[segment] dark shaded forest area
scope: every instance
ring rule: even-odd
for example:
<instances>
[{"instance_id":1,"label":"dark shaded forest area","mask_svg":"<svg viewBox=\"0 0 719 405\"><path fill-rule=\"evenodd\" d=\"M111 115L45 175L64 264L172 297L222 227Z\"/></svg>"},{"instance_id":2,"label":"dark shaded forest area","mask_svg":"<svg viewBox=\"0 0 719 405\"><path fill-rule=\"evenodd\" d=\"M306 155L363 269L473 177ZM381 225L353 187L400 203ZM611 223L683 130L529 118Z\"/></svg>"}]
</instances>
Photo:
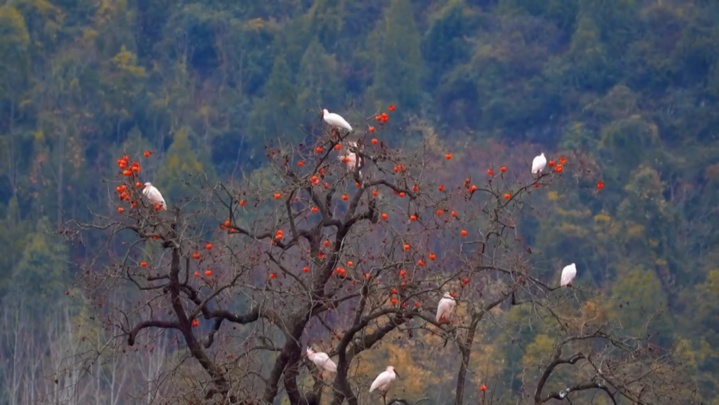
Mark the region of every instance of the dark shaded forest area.
<instances>
[{"instance_id":1,"label":"dark shaded forest area","mask_svg":"<svg viewBox=\"0 0 719 405\"><path fill-rule=\"evenodd\" d=\"M521 230L522 253L506 248L538 277L558 281L558 270L573 260L578 265L577 292L546 290L537 302L581 306L582 329L600 319L622 336L644 338L668 359L661 367L682 369L691 379L674 387L678 403L719 404L719 253L719 215L713 199L719 194L719 2L706 0L279 0L272 1L12 0L0 5L0 268L5 272L0 284L3 329L0 333L0 404L160 403L173 391L190 404L232 384L231 370L225 386L178 332L160 330L144 338L144 351L127 346L127 330L113 329L109 307L131 310L140 299L140 292L87 280L98 269L119 266L132 237L73 239L70 225L117 217L117 160L126 154L143 161L139 178L157 185L170 205L192 213L193 239L207 241L228 213L207 202L225 183L243 218L229 217L253 239L268 229L270 242L286 219L262 194L280 186L274 147L307 157L323 136L322 107L343 115L358 132L390 146L415 174L425 167L417 149L441 163L431 173L412 177L424 188L486 182L500 209L504 192L486 177L515 171L523 173L510 188L525 204L511 213L518 226L473 216L467 198L418 200L417 213L466 209L465 226ZM478 336L443 352L444 334L420 333L416 343L398 343L393 337L362 354L350 369L350 384L363 394L389 357L403 376L389 396L432 404L455 403L456 365L467 355L465 403L535 403L535 382L564 337L548 325L562 316L502 303L479 311L493 316L487 322L460 306L457 314L471 319ZM564 158L577 175L549 170L552 186L532 193L529 164L540 151L552 159ZM274 386L269 375L259 393L243 392L276 403L296 403L289 378ZM322 403L350 402L354 391L337 382L323 390ZM138 233L147 244L140 261L170 266L170 255ZM438 255L451 251L450 238L425 227L426 243ZM514 301L525 280L496 280L504 299ZM490 283L458 276L438 284L486 288ZM578 394L574 403L611 404L613 397ZM322 380L297 372L294 379L321 392ZM257 309L255 295L232 308L239 313ZM381 174L380 163L396 158L392 153L371 155L367 156ZM332 344L322 339L324 352L341 353L343 339ZM271 365L282 349L271 348L259 358ZM396 107L387 126L375 121L391 105ZM546 385L559 393L569 371ZM284 257L267 254L267 265L286 266ZM355 261L365 256L363 241L351 247ZM193 315L218 321L201 303ZM319 337L322 325L309 323L306 334ZM628 393L614 403L631 403L642 394ZM408 355L405 344L429 349ZM284 170L286 191L295 179ZM234 353L228 340L220 340L223 350ZM402 187L383 183L397 195ZM355 186L349 173L340 181ZM373 202L366 218L375 220ZM403 241L407 234L386 232ZM505 262L491 263L501 273ZM480 292L476 301L494 298ZM379 403L366 396L359 403Z\"/></svg>"}]
</instances>

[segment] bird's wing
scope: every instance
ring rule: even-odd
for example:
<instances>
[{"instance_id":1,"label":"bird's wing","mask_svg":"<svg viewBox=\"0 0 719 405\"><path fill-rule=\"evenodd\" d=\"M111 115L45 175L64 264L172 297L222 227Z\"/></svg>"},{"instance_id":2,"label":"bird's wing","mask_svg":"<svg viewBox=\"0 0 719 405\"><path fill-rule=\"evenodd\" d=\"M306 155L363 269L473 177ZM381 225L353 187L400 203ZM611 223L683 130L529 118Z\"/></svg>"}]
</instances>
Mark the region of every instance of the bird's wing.
<instances>
[{"instance_id":1,"label":"bird's wing","mask_svg":"<svg viewBox=\"0 0 719 405\"><path fill-rule=\"evenodd\" d=\"M143 190L143 194L145 194L152 204L160 204L166 210L166 203L162 195L158 189L153 186L150 186Z\"/></svg>"},{"instance_id":2,"label":"bird's wing","mask_svg":"<svg viewBox=\"0 0 719 405\"><path fill-rule=\"evenodd\" d=\"M339 127L350 130L351 132L352 128L351 125L341 116L338 114L334 113L330 113L325 116L325 121L329 124L333 126Z\"/></svg>"},{"instance_id":3,"label":"bird's wing","mask_svg":"<svg viewBox=\"0 0 719 405\"><path fill-rule=\"evenodd\" d=\"M340 126L343 128L350 130L352 129L351 125L342 117L338 115L337 116L337 117L339 124L338 126Z\"/></svg>"},{"instance_id":4,"label":"bird's wing","mask_svg":"<svg viewBox=\"0 0 719 405\"><path fill-rule=\"evenodd\" d=\"M436 317L436 321L439 322L443 315L448 316L451 312L453 308L454 300L451 300L446 298L442 298L439 302Z\"/></svg>"},{"instance_id":5,"label":"bird's wing","mask_svg":"<svg viewBox=\"0 0 719 405\"><path fill-rule=\"evenodd\" d=\"M157 198L158 190L152 186L148 186L143 192L148 199L152 202L154 203Z\"/></svg>"},{"instance_id":6,"label":"bird's wing","mask_svg":"<svg viewBox=\"0 0 719 405\"><path fill-rule=\"evenodd\" d=\"M385 385L389 383L394 379L392 374L391 374L387 371L383 371L385 372L380 373L377 377L373 382L370 388L369 392L373 392L374 390L378 388L382 389Z\"/></svg>"},{"instance_id":7,"label":"bird's wing","mask_svg":"<svg viewBox=\"0 0 719 405\"><path fill-rule=\"evenodd\" d=\"M573 280L576 275L576 267L574 267L570 265L565 267L562 272L560 285L564 286L568 284Z\"/></svg>"},{"instance_id":8,"label":"bird's wing","mask_svg":"<svg viewBox=\"0 0 719 405\"><path fill-rule=\"evenodd\" d=\"M337 372L337 365L332 359L328 357L326 361L324 362L323 366L325 370L332 372Z\"/></svg>"},{"instance_id":9,"label":"bird's wing","mask_svg":"<svg viewBox=\"0 0 719 405\"><path fill-rule=\"evenodd\" d=\"M541 156L538 156L533 159L532 168L532 173L535 173L543 169L542 164L542 160Z\"/></svg>"},{"instance_id":10,"label":"bird's wing","mask_svg":"<svg viewBox=\"0 0 719 405\"><path fill-rule=\"evenodd\" d=\"M329 360L329 356L326 353L322 352L316 352L313 357L313 362L320 367L324 365L325 362Z\"/></svg>"}]
</instances>

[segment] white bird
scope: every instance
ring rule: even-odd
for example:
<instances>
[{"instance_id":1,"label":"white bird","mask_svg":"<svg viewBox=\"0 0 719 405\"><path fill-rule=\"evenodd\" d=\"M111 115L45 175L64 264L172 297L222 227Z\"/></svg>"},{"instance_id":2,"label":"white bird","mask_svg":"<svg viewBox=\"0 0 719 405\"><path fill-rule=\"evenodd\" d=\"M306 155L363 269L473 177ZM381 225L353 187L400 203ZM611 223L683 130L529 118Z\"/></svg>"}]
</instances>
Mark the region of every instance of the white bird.
<instances>
[{"instance_id":1,"label":"white bird","mask_svg":"<svg viewBox=\"0 0 719 405\"><path fill-rule=\"evenodd\" d=\"M142 194L155 206L161 206L161 210L167 210L167 206L165 201L160 191L149 182L144 183L144 187Z\"/></svg>"},{"instance_id":2,"label":"white bird","mask_svg":"<svg viewBox=\"0 0 719 405\"><path fill-rule=\"evenodd\" d=\"M547 164L547 160L543 152L541 154L537 156L533 159L531 173L534 174L541 173L545 168Z\"/></svg>"},{"instance_id":3,"label":"white bird","mask_svg":"<svg viewBox=\"0 0 719 405\"><path fill-rule=\"evenodd\" d=\"M443 296L440 300L437 309L436 320L438 323L442 323L442 321L448 322L448 320L456 305L456 302L449 292L445 292Z\"/></svg>"},{"instance_id":4,"label":"white bird","mask_svg":"<svg viewBox=\"0 0 719 405\"><path fill-rule=\"evenodd\" d=\"M350 151L353 147L356 151L358 148L358 144L355 142L348 142L348 149L346 154L342 154L338 156L338 159L347 165L347 170L351 172L357 167L358 163L358 157L357 153ZM359 174L361 177L361 170Z\"/></svg>"},{"instance_id":5,"label":"white bird","mask_svg":"<svg viewBox=\"0 0 719 405\"><path fill-rule=\"evenodd\" d=\"M352 128L350 124L340 115L335 113L330 113L327 109L323 109L323 119L329 126L336 127L346 129L351 132Z\"/></svg>"},{"instance_id":6,"label":"white bird","mask_svg":"<svg viewBox=\"0 0 719 405\"><path fill-rule=\"evenodd\" d=\"M371 385L369 392L372 393L375 389L379 389L385 403L386 405L386 394L388 390L391 383L399 376L396 372L394 366L388 366L384 372L380 373Z\"/></svg>"},{"instance_id":7,"label":"white bird","mask_svg":"<svg viewBox=\"0 0 719 405\"><path fill-rule=\"evenodd\" d=\"M337 372L337 366L331 358L326 353L322 352L314 352L309 346L306 350L307 357L321 370L323 369L332 372Z\"/></svg>"},{"instance_id":8,"label":"white bird","mask_svg":"<svg viewBox=\"0 0 719 405\"><path fill-rule=\"evenodd\" d=\"M575 263L573 263L564 267L562 271L560 283L562 287L569 285L571 286L572 281L576 277L577 271Z\"/></svg>"}]
</instances>

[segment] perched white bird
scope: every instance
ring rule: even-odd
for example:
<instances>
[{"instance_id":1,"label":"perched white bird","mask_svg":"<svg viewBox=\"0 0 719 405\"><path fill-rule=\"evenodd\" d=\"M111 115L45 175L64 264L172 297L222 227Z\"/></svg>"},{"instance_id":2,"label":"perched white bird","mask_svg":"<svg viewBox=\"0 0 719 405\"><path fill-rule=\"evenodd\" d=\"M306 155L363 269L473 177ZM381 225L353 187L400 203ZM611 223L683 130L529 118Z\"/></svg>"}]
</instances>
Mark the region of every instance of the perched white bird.
<instances>
[{"instance_id":1,"label":"perched white bird","mask_svg":"<svg viewBox=\"0 0 719 405\"><path fill-rule=\"evenodd\" d=\"M577 271L575 263L573 263L564 267L562 271L560 283L562 287L566 286L571 284L574 278L576 277Z\"/></svg>"},{"instance_id":2,"label":"perched white bird","mask_svg":"<svg viewBox=\"0 0 719 405\"><path fill-rule=\"evenodd\" d=\"M440 300L437 309L436 320L438 323L447 322L456 305L456 302L449 292L445 292L443 296Z\"/></svg>"},{"instance_id":3,"label":"perched white bird","mask_svg":"<svg viewBox=\"0 0 719 405\"><path fill-rule=\"evenodd\" d=\"M309 346L306 350L307 357L321 370L323 369L332 372L337 372L337 366L326 353L322 352L314 352Z\"/></svg>"},{"instance_id":4,"label":"perched white bird","mask_svg":"<svg viewBox=\"0 0 719 405\"><path fill-rule=\"evenodd\" d=\"M380 373L371 385L369 392L373 392L375 389L379 389L384 399L391 383L399 376L396 372L394 366L388 366L384 372Z\"/></svg>"},{"instance_id":5,"label":"perched white bird","mask_svg":"<svg viewBox=\"0 0 719 405\"><path fill-rule=\"evenodd\" d=\"M327 109L323 109L323 119L329 126L336 127L346 129L351 132L352 128L350 124L340 115L335 113L330 113Z\"/></svg>"},{"instance_id":6,"label":"perched white bird","mask_svg":"<svg viewBox=\"0 0 719 405\"><path fill-rule=\"evenodd\" d=\"M358 144L355 142L349 142L346 154L342 154L338 156L338 159L347 165L347 170L351 172L356 168L359 162L358 155L357 153L350 151L353 147L356 151L358 148ZM361 177L361 170L359 174Z\"/></svg>"},{"instance_id":7,"label":"perched white bird","mask_svg":"<svg viewBox=\"0 0 719 405\"><path fill-rule=\"evenodd\" d=\"M142 192L145 197L147 197L150 202L155 206L161 206L161 210L167 210L167 206L165 201L160 191L149 182L144 183L144 187L145 186Z\"/></svg>"},{"instance_id":8,"label":"perched white bird","mask_svg":"<svg viewBox=\"0 0 719 405\"><path fill-rule=\"evenodd\" d=\"M541 154L537 156L533 159L531 173L534 174L541 173L545 168L547 164L547 160L543 152Z\"/></svg>"}]
</instances>

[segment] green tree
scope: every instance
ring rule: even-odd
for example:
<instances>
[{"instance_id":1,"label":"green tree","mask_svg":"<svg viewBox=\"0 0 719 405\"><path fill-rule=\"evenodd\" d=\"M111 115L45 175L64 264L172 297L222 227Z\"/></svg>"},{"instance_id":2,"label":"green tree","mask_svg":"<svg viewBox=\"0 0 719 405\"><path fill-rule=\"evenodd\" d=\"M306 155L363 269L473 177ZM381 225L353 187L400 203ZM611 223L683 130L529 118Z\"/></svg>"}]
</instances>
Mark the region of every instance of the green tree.
<instances>
[{"instance_id":1,"label":"green tree","mask_svg":"<svg viewBox=\"0 0 719 405\"><path fill-rule=\"evenodd\" d=\"M9 6L0 6L0 58L3 62L0 66L0 101L16 103L15 99L25 86L29 59L28 54L30 39L25 22L24 18L16 8Z\"/></svg>"},{"instance_id":2,"label":"green tree","mask_svg":"<svg viewBox=\"0 0 719 405\"><path fill-rule=\"evenodd\" d=\"M168 205L168 209L172 209L173 205L181 204L185 199L195 195L196 191L190 188L189 183L211 184L216 178L214 170L209 164L205 147L198 143L193 141L189 129L182 127L174 133L173 141L166 153L155 179L150 178L148 173L144 173L146 181L150 181L160 190Z\"/></svg>"},{"instance_id":3,"label":"green tree","mask_svg":"<svg viewBox=\"0 0 719 405\"><path fill-rule=\"evenodd\" d=\"M442 103L451 102L456 98L460 98L465 120L459 120L453 116L453 109L440 115L449 117L448 122L456 122L494 132L499 136L505 131L532 134L550 118L550 111L556 109L559 96L556 88L549 86L544 73L545 67L552 59L552 55L548 50L548 45L558 40L559 32L552 24L540 19L524 15L502 15L495 28L490 30L481 30L474 45L470 61L455 68L438 88L439 98ZM541 136L542 141L548 141L545 136ZM448 108L437 106L443 110Z\"/></svg>"},{"instance_id":4,"label":"green tree","mask_svg":"<svg viewBox=\"0 0 719 405\"><path fill-rule=\"evenodd\" d=\"M0 255L0 267L12 272L21 259L24 253L26 242L31 233L33 226L32 221L24 221L20 220L20 215L17 196L13 196L9 201L6 208L4 218L0 219L0 246L5 247L3 255ZM5 277L0 280L0 299L13 288L13 277Z\"/></svg>"},{"instance_id":5,"label":"green tree","mask_svg":"<svg viewBox=\"0 0 719 405\"><path fill-rule=\"evenodd\" d=\"M9 6L0 6L0 74L0 163L0 213L3 204L15 196L21 179L27 172L29 154L23 148L26 144L31 143L29 133L23 126L23 115L27 109L27 94L31 76L29 71L30 63L30 37L23 17L16 8ZM17 198L14 203L17 209Z\"/></svg>"},{"instance_id":6,"label":"green tree","mask_svg":"<svg viewBox=\"0 0 719 405\"><path fill-rule=\"evenodd\" d=\"M444 73L452 69L455 65L465 62L469 55L470 46L464 35L472 25L469 14L471 13L463 1L455 0L450 2L438 12L422 41L422 52L424 63L427 67L427 78L430 88L434 88L438 84Z\"/></svg>"},{"instance_id":7,"label":"green tree","mask_svg":"<svg viewBox=\"0 0 719 405\"><path fill-rule=\"evenodd\" d=\"M103 1L96 5L92 3L88 15L92 16L92 27L85 32L84 37L93 39L94 45L94 49L100 53L102 59L111 58L117 55L117 49L125 50L126 47L134 51L132 56L128 55L122 56L129 61L135 62L137 60L135 55L137 47L135 43L136 35L134 35L132 27L136 21L132 3L125 1ZM83 0L78 3L88 3L88 0ZM94 15L90 13L94 10Z\"/></svg>"},{"instance_id":8,"label":"green tree","mask_svg":"<svg viewBox=\"0 0 719 405\"><path fill-rule=\"evenodd\" d=\"M387 8L383 19L378 24L370 42L375 56L375 63L373 83L368 93L368 101L370 106L377 110L385 109L388 104L397 103L406 111L416 111L421 104L421 80L423 72L422 58L420 48L420 35L414 20L414 13L409 0L392 0Z\"/></svg>"},{"instance_id":9,"label":"green tree","mask_svg":"<svg viewBox=\"0 0 719 405\"><path fill-rule=\"evenodd\" d=\"M135 119L144 99L145 83L147 76L147 70L140 65L136 55L123 44L117 53L109 60L104 63L104 68L108 70L102 77L103 115L108 123L104 126L111 131L126 123L131 122Z\"/></svg>"},{"instance_id":10,"label":"green tree","mask_svg":"<svg viewBox=\"0 0 719 405\"><path fill-rule=\"evenodd\" d=\"M20 0L12 3L21 12L27 25L28 32L30 36L31 48L34 63L38 66L44 66L48 61L44 56L56 52L60 43L64 37L59 34L70 27L66 24L63 8L58 6L47 0ZM78 18L73 15L78 20L72 19L70 23L81 22L84 16L92 14L90 13L83 13L82 6L88 5L88 0L81 0L73 3L77 8L73 11L78 11Z\"/></svg>"},{"instance_id":11,"label":"green tree","mask_svg":"<svg viewBox=\"0 0 719 405\"><path fill-rule=\"evenodd\" d=\"M682 323L686 331L685 336L692 341L697 353L699 379L699 383L707 398L719 391L719 387L714 372L719 366L719 350L716 349L719 344L719 305L715 298L719 293L719 269L712 269L707 274L705 281L697 285L692 291L692 297L691 304ZM701 327L700 331L693 328L697 326Z\"/></svg>"},{"instance_id":12,"label":"green tree","mask_svg":"<svg viewBox=\"0 0 719 405\"><path fill-rule=\"evenodd\" d=\"M12 269L9 279L9 284L15 291L20 292L35 309L51 306L60 298L68 283L70 274L68 263L69 259L67 245L57 236L51 236L49 228L46 226L47 218L38 222L38 229L27 236L25 245L19 260Z\"/></svg>"},{"instance_id":13,"label":"green tree","mask_svg":"<svg viewBox=\"0 0 719 405\"><path fill-rule=\"evenodd\" d=\"M612 289L612 302L611 307L608 311L611 319L618 320L626 332L635 335L642 332L650 322L655 326L651 329L658 331L658 335L653 338L664 347L673 340L672 321L668 313L668 302L660 281L655 272L639 267L626 271L622 271Z\"/></svg>"},{"instance_id":14,"label":"green tree","mask_svg":"<svg viewBox=\"0 0 719 405\"><path fill-rule=\"evenodd\" d=\"M616 161L610 171L618 181L625 177L624 173L629 173L640 164L652 162L663 155L659 135L659 129L655 123L638 115L633 115L627 118L611 121L601 130L600 149L609 157Z\"/></svg>"},{"instance_id":15,"label":"green tree","mask_svg":"<svg viewBox=\"0 0 719 405\"><path fill-rule=\"evenodd\" d=\"M593 20L586 16L581 16L575 31L572 36L569 50L566 55L566 70L563 75L570 85L587 89L593 91L601 91L614 82L610 69L609 56L601 39L600 31Z\"/></svg>"},{"instance_id":16,"label":"green tree","mask_svg":"<svg viewBox=\"0 0 719 405\"><path fill-rule=\"evenodd\" d=\"M338 71L339 67L335 57L326 53L319 41L315 40L310 43L302 59L298 76L298 86L299 94L297 98L297 106L302 110L306 110L319 111L317 106L329 106L330 109L337 108L343 105L342 90L342 86Z\"/></svg>"},{"instance_id":17,"label":"green tree","mask_svg":"<svg viewBox=\"0 0 719 405\"><path fill-rule=\"evenodd\" d=\"M231 19L226 29L218 33L219 38L218 47L223 58L223 64L219 67L225 77L223 82L237 89L242 96L253 96L258 94L267 80L272 70L275 50L273 46L273 42L280 31L280 26L274 21L256 18L248 20L236 19ZM243 107L237 107L237 111L231 112L245 119L247 114L241 114Z\"/></svg>"},{"instance_id":18,"label":"green tree","mask_svg":"<svg viewBox=\"0 0 719 405\"><path fill-rule=\"evenodd\" d=\"M615 259L620 263L631 263L631 265L618 265L621 269L641 267L652 270L665 293L676 292L673 286L691 271L684 265L686 257L682 252L676 249L676 216L663 195L664 187L657 171L651 167L641 166L633 172L628 184L624 187L626 197L617 208L616 218L620 221L623 231L619 237L624 255ZM619 277L624 276L618 272Z\"/></svg>"},{"instance_id":19,"label":"green tree","mask_svg":"<svg viewBox=\"0 0 719 405\"><path fill-rule=\"evenodd\" d=\"M628 72L627 76L632 86L638 88L643 88L654 93L663 91L676 80L681 69L674 56L679 37L681 33L681 27L687 23L681 12L673 10L671 5L658 3L646 9L641 20L642 30L636 40L632 42L627 53Z\"/></svg>"},{"instance_id":20,"label":"green tree","mask_svg":"<svg viewBox=\"0 0 719 405\"><path fill-rule=\"evenodd\" d=\"M504 13L514 13L520 10L528 13L533 16L539 16L553 23L566 34L570 35L576 21L576 16L580 6L576 0L499 0L499 9Z\"/></svg>"},{"instance_id":21,"label":"green tree","mask_svg":"<svg viewBox=\"0 0 719 405\"><path fill-rule=\"evenodd\" d=\"M610 123L615 120L624 119L634 116L640 112L638 103L641 96L627 86L621 84L611 88L604 96L588 103L583 109L584 116L595 124L605 125Z\"/></svg>"},{"instance_id":22,"label":"green tree","mask_svg":"<svg viewBox=\"0 0 719 405\"><path fill-rule=\"evenodd\" d=\"M305 31L313 33L315 40L319 41L322 48L327 49L331 52L336 52L341 50L338 46L342 41L342 36L346 17L345 12L347 2L344 0L316 0L305 16L306 24Z\"/></svg>"},{"instance_id":23,"label":"green tree","mask_svg":"<svg viewBox=\"0 0 719 405\"><path fill-rule=\"evenodd\" d=\"M633 0L606 0L599 2L591 0L578 0L580 18L590 18L594 23L600 39L606 46L608 54L612 56L612 61L619 62L631 43L636 37L641 26L639 17L640 9L640 2ZM607 63L613 63L608 60ZM578 25L582 24L581 20Z\"/></svg>"},{"instance_id":24,"label":"green tree","mask_svg":"<svg viewBox=\"0 0 719 405\"><path fill-rule=\"evenodd\" d=\"M301 133L296 126L299 121L299 113L297 103L297 95L294 80L294 76L287 63L283 58L278 56L275 59L271 74L263 89L263 96L255 105L250 115L249 129L244 135L252 146L250 155L254 157L261 152L261 148L270 140L280 138L290 141L297 141Z\"/></svg>"}]
</instances>

